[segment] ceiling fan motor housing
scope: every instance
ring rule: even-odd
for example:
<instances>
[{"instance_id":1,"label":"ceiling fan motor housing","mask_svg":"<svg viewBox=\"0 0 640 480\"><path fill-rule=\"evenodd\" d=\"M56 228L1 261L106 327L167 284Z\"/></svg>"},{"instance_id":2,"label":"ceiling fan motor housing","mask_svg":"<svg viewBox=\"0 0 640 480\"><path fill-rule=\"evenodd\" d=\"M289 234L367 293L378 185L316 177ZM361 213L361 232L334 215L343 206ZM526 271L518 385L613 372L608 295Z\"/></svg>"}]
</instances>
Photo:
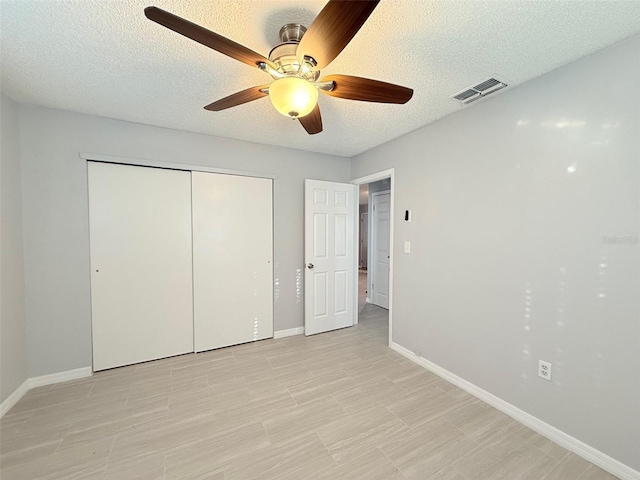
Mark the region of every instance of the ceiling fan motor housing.
<instances>
[{"instance_id":1,"label":"ceiling fan motor housing","mask_svg":"<svg viewBox=\"0 0 640 480\"><path fill-rule=\"evenodd\" d=\"M305 57L302 67L296 55L298 45L307 29L302 24L291 23L283 26L280 30L279 35L282 43L275 46L269 53L269 59L275 65L278 72L283 75L290 76L296 76L312 82L316 81L319 78L320 70L312 71L309 69L315 66L315 61L309 57ZM279 76L271 75L275 78L280 78Z\"/></svg>"}]
</instances>

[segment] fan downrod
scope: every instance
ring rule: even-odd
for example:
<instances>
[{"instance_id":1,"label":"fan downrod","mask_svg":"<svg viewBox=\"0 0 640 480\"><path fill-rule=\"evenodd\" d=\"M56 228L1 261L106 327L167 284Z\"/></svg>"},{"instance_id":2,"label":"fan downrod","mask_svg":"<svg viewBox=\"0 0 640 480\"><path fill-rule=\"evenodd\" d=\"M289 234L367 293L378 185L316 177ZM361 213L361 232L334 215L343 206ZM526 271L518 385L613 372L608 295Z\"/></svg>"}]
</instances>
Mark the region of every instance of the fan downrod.
<instances>
[{"instance_id":1,"label":"fan downrod","mask_svg":"<svg viewBox=\"0 0 640 480\"><path fill-rule=\"evenodd\" d=\"M280 29L279 34L280 40L282 43L293 42L299 43L307 29L306 27L300 24L296 23L290 23L285 25Z\"/></svg>"}]
</instances>

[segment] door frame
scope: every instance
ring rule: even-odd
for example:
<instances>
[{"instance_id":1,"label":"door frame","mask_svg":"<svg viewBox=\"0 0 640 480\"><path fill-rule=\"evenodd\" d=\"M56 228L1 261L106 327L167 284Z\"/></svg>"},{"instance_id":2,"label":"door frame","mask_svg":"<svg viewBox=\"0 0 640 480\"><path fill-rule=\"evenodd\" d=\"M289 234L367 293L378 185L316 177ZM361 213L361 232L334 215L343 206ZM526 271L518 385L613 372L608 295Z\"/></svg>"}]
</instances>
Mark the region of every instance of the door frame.
<instances>
[{"instance_id":1,"label":"door frame","mask_svg":"<svg viewBox=\"0 0 640 480\"><path fill-rule=\"evenodd\" d=\"M350 183L356 185L366 184L389 178L390 182L390 230L389 249L390 253L389 270L389 332L388 345L391 346L392 340L393 310L393 297L394 247L394 215L395 203L394 168L378 172L351 180ZM358 305L358 272L356 263L356 270L354 273L354 297L355 305ZM355 222L355 238L359 238L359 222ZM354 315L354 325L358 324L358 310L356 307ZM360 205L355 205L356 212L357 214ZM355 254L357 258L357 250L356 249Z\"/></svg>"}]
</instances>

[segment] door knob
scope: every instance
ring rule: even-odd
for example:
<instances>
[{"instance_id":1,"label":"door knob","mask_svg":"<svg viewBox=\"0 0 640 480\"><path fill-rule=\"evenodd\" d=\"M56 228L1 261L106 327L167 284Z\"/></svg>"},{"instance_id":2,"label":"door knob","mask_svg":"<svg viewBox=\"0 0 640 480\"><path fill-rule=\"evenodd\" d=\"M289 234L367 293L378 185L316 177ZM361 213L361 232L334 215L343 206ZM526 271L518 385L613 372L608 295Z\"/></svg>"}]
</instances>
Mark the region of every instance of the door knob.
<instances>
[{"instance_id":1,"label":"door knob","mask_svg":"<svg viewBox=\"0 0 640 480\"><path fill-rule=\"evenodd\" d=\"M309 263L308 265L307 263L307 268L311 269L315 268L314 267L313 263Z\"/></svg>"}]
</instances>

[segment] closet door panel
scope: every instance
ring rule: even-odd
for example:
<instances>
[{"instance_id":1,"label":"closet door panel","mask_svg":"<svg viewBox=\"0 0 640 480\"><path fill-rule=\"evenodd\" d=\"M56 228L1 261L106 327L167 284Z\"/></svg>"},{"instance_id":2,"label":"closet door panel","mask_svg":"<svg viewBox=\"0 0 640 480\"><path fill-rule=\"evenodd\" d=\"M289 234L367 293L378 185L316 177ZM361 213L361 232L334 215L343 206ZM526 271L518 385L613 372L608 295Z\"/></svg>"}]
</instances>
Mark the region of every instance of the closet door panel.
<instances>
[{"instance_id":1,"label":"closet door panel","mask_svg":"<svg viewBox=\"0 0 640 480\"><path fill-rule=\"evenodd\" d=\"M88 162L90 226L93 358L95 371L166 357L193 351L193 327L190 172L122 165Z\"/></svg>"},{"instance_id":2,"label":"closet door panel","mask_svg":"<svg viewBox=\"0 0 640 480\"><path fill-rule=\"evenodd\" d=\"M195 350L202 351L273 337L272 200L272 181L267 179L197 172L192 172L194 303Z\"/></svg>"}]
</instances>

